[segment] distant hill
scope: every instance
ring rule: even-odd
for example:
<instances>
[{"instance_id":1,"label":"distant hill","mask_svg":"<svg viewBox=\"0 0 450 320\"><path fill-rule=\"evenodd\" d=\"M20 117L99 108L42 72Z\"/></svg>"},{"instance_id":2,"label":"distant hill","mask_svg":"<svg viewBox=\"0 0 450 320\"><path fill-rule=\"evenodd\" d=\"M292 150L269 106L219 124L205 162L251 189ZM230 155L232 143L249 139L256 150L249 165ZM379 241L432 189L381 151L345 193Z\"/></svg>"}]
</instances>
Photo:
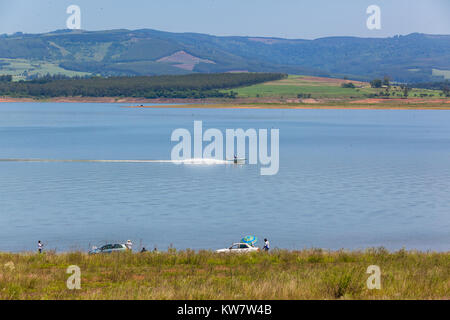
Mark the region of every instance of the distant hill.
<instances>
[{"instance_id":1,"label":"distant hill","mask_svg":"<svg viewBox=\"0 0 450 320\"><path fill-rule=\"evenodd\" d=\"M172 33L146 29L132 31L126 30L97 31L61 30L44 34L18 34L0 36L0 74L13 74L18 78L29 78L37 74L51 74L84 75L88 74L113 75L153 75L244 71L253 72L277 72L320 76L343 77L359 80L370 80L377 77L390 76L394 81L413 82L440 81L450 76L450 35L437 35L415 34L384 38L331 37L312 40L295 40L275 38L249 37L220 37L203 34L187 33Z\"/></svg>"}]
</instances>

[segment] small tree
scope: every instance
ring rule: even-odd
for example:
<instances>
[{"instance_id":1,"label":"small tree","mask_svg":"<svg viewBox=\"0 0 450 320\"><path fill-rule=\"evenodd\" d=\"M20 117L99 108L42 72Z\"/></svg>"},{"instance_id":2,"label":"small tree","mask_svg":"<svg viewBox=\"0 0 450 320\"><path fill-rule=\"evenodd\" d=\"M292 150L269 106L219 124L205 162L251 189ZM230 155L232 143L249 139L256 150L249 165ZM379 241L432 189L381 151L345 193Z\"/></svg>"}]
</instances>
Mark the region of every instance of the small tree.
<instances>
[{"instance_id":1,"label":"small tree","mask_svg":"<svg viewBox=\"0 0 450 320\"><path fill-rule=\"evenodd\" d=\"M370 84L372 88L380 88L382 87L382 83L383 83L381 79L375 79L371 81Z\"/></svg>"},{"instance_id":2,"label":"small tree","mask_svg":"<svg viewBox=\"0 0 450 320\"><path fill-rule=\"evenodd\" d=\"M351 89L355 88L355 86L352 82L348 83L342 83L341 86L343 88L353 88Z\"/></svg>"},{"instance_id":3,"label":"small tree","mask_svg":"<svg viewBox=\"0 0 450 320\"><path fill-rule=\"evenodd\" d=\"M411 89L410 87L406 85L403 89L403 94L405 98L407 98L409 94L409 92Z\"/></svg>"},{"instance_id":4,"label":"small tree","mask_svg":"<svg viewBox=\"0 0 450 320\"><path fill-rule=\"evenodd\" d=\"M4 75L0 76L0 82L11 82L12 80L12 75Z\"/></svg>"},{"instance_id":5,"label":"small tree","mask_svg":"<svg viewBox=\"0 0 450 320\"><path fill-rule=\"evenodd\" d=\"M388 87L389 89L390 87L390 78L387 76L385 76L383 80L383 85Z\"/></svg>"},{"instance_id":6,"label":"small tree","mask_svg":"<svg viewBox=\"0 0 450 320\"><path fill-rule=\"evenodd\" d=\"M446 86L443 87L442 92L446 97L450 97L450 87L446 85Z\"/></svg>"}]
</instances>

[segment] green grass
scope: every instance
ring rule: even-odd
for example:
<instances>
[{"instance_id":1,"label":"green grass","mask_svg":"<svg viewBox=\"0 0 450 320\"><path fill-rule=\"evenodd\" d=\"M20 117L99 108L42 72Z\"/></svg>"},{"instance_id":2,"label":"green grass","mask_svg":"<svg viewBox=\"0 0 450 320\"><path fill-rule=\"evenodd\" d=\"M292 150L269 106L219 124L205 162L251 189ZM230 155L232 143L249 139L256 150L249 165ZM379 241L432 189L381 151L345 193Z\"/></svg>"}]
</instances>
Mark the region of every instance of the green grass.
<instances>
[{"instance_id":1,"label":"green grass","mask_svg":"<svg viewBox=\"0 0 450 320\"><path fill-rule=\"evenodd\" d=\"M446 79L450 79L450 70L446 70L432 69L432 72L433 76L442 76Z\"/></svg>"},{"instance_id":2,"label":"green grass","mask_svg":"<svg viewBox=\"0 0 450 320\"><path fill-rule=\"evenodd\" d=\"M123 253L91 256L78 252L59 254L50 253L40 254L0 254L0 299L450 299L450 253L404 251L390 252L382 248L360 251L326 251L319 249L296 251L275 250L268 254L263 252L242 255L218 254L207 251L196 252L188 250L179 252L173 251L161 253ZM67 277L66 268L71 265L78 265L81 270L81 290L68 290L66 286ZM366 272L369 265L378 265L381 270L381 290L369 290L365 284L369 276Z\"/></svg>"},{"instance_id":3,"label":"green grass","mask_svg":"<svg viewBox=\"0 0 450 320\"><path fill-rule=\"evenodd\" d=\"M351 89L347 88L342 88L339 84L308 80L303 76L291 75L286 79L234 89L233 91L238 92L238 96L244 98L254 98L258 97L265 98L297 98L297 94L310 94L314 98L332 98L339 97L343 98L358 97L362 97L366 93L370 93L371 91L364 88Z\"/></svg>"},{"instance_id":4,"label":"green grass","mask_svg":"<svg viewBox=\"0 0 450 320\"><path fill-rule=\"evenodd\" d=\"M89 75L89 73L66 70L58 66L57 64L43 61L35 61L23 59L10 59L0 58L0 62L8 63L8 65L4 65L0 66L0 75L13 75L13 81L23 80L27 79L25 74L34 75L38 74L42 76L46 75L48 73L52 75L60 74L72 77L73 76L82 76Z\"/></svg>"},{"instance_id":5,"label":"green grass","mask_svg":"<svg viewBox=\"0 0 450 320\"><path fill-rule=\"evenodd\" d=\"M260 97L264 98L271 97L296 98L298 94L310 94L314 98L349 97L362 97L365 92L357 91L353 89L325 86L293 86L285 85L281 86L273 85L267 85L261 84L234 90L232 90L238 92L238 97Z\"/></svg>"},{"instance_id":6,"label":"green grass","mask_svg":"<svg viewBox=\"0 0 450 320\"><path fill-rule=\"evenodd\" d=\"M312 78L304 76L299 76L291 75L286 79L275 81L234 89L232 91L237 92L239 98L265 98L290 99L297 98L298 94L310 94L313 99L341 99L362 98L385 91L387 89L374 89L367 83L348 80L345 82L353 82L357 88L342 88L341 84L343 80L322 78ZM407 97L412 98L416 97L419 98L425 93L428 97L439 98L441 92L436 90L412 89ZM394 98L398 98L403 97L403 92L401 88L397 86L392 86L390 92L396 94L389 97Z\"/></svg>"}]
</instances>

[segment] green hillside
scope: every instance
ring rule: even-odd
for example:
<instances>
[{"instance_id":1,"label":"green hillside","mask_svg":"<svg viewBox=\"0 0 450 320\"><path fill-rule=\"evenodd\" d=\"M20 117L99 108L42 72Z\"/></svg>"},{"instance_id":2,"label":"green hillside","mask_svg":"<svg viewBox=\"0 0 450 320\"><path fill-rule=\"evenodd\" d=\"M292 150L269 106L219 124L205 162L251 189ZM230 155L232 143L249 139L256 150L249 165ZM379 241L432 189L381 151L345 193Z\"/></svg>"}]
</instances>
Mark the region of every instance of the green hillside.
<instances>
[{"instance_id":1,"label":"green hillside","mask_svg":"<svg viewBox=\"0 0 450 320\"><path fill-rule=\"evenodd\" d=\"M179 74L229 72L276 72L320 76L345 77L356 80L368 80L389 76L392 80L402 82L422 82L443 80L450 73L450 36L415 34L385 38L332 37L313 40L293 40L274 38L230 37L219 37L202 34L184 33L173 33L144 29L140 30L79 31L62 30L44 34L26 34L0 35L0 74L14 74L16 80L29 78L34 75L55 74L59 73L69 75L99 74L105 76Z\"/></svg>"}]
</instances>

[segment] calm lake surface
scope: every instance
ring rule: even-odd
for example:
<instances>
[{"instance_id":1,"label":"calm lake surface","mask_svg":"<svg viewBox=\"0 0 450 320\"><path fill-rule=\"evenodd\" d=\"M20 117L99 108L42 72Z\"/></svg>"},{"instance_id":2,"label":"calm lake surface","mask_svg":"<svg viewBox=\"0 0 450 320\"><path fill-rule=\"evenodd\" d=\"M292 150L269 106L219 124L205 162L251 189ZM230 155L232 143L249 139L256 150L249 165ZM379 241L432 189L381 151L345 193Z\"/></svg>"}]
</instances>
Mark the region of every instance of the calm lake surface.
<instances>
[{"instance_id":1,"label":"calm lake surface","mask_svg":"<svg viewBox=\"0 0 450 320\"><path fill-rule=\"evenodd\" d=\"M132 109L116 104L39 103L0 103L0 158L91 159L170 159L171 149L176 143L170 141L172 131L177 128L193 129L193 120L203 120L203 129L217 128L225 132L225 128L280 128L280 169L276 176L261 176L259 165L194 165L166 163L90 163L0 162L0 251L35 251L37 240L43 241L47 248L62 251L75 249L88 250L90 246L103 244L107 241L133 241L135 250L141 244L150 249L154 247L164 251L171 243L176 248L211 249L222 248L248 234L254 234L261 239L268 237L272 247L295 249L318 247L333 249L354 249L381 246L391 249L450 250L450 112L435 110L316 110Z\"/></svg>"}]
</instances>

